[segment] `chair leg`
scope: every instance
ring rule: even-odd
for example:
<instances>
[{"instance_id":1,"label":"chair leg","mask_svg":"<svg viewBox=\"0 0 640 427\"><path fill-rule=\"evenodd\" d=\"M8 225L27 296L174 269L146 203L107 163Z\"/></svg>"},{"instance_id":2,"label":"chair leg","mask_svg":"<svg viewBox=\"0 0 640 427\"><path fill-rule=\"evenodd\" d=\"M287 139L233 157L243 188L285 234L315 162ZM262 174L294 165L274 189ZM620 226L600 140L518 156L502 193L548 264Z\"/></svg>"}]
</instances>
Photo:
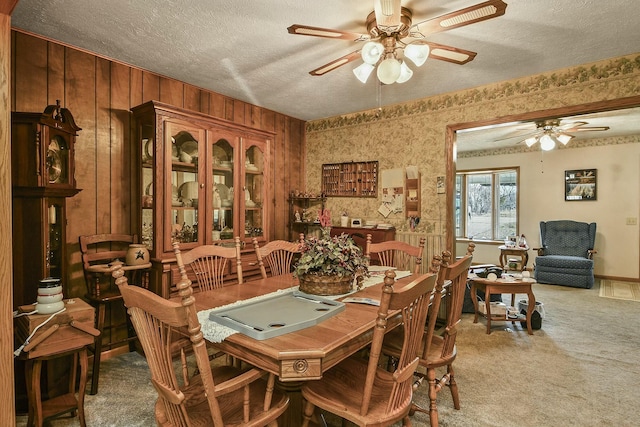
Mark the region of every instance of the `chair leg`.
<instances>
[{"instance_id":1,"label":"chair leg","mask_svg":"<svg viewBox=\"0 0 640 427\"><path fill-rule=\"evenodd\" d=\"M435 369L427 369L427 377L429 388L428 395L430 400L429 413L430 419L430 423L431 427L437 427L439 422L438 421L438 413L436 401L437 395L437 388L436 373Z\"/></svg>"},{"instance_id":2,"label":"chair leg","mask_svg":"<svg viewBox=\"0 0 640 427\"><path fill-rule=\"evenodd\" d=\"M96 327L100 332L100 335L95 339L94 352L94 357L92 371L91 387L89 394L93 395L97 394L99 377L101 353L102 351L102 345L106 308L106 304L100 303L98 305L98 309Z\"/></svg>"},{"instance_id":3,"label":"chair leg","mask_svg":"<svg viewBox=\"0 0 640 427\"><path fill-rule=\"evenodd\" d=\"M458 389L457 384L455 380L454 374L454 370L451 364L447 366L449 381L449 385L455 410L460 410L460 403Z\"/></svg>"},{"instance_id":4,"label":"chair leg","mask_svg":"<svg viewBox=\"0 0 640 427\"><path fill-rule=\"evenodd\" d=\"M308 401L305 402L305 403L303 415L303 422L301 427L308 427L314 412L315 406L314 404Z\"/></svg>"}]
</instances>

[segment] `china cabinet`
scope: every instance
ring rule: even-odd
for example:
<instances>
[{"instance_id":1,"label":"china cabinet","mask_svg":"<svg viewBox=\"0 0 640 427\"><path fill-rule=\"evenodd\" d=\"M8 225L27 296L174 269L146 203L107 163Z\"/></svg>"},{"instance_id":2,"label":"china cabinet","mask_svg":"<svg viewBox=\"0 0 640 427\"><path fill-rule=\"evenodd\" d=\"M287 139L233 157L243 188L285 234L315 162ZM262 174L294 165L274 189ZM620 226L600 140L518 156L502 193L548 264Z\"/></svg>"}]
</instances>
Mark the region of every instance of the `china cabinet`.
<instances>
[{"instance_id":1,"label":"china cabinet","mask_svg":"<svg viewBox=\"0 0 640 427\"><path fill-rule=\"evenodd\" d=\"M47 106L42 113L13 112L11 145L12 167L12 210L14 291L13 308L35 302L39 281L47 277L61 278L63 285L67 283L66 226L66 199L78 193L74 173L74 149L77 133L80 129L76 124L69 110L61 107L59 103Z\"/></svg>"},{"instance_id":2,"label":"china cabinet","mask_svg":"<svg viewBox=\"0 0 640 427\"><path fill-rule=\"evenodd\" d=\"M132 108L138 130L136 144L141 165L135 194L139 194L138 232L149 249L153 265L152 282L157 284L156 292L167 297L176 278L172 241L179 241L181 250L186 251L203 244L232 244L236 235L246 244L254 237L263 242L268 235L269 195L269 148L273 134L223 120L197 112L190 111L154 101ZM247 245L247 261L242 270L252 268L249 254L251 245ZM233 276L235 267L230 267L229 275Z\"/></svg>"}]
</instances>

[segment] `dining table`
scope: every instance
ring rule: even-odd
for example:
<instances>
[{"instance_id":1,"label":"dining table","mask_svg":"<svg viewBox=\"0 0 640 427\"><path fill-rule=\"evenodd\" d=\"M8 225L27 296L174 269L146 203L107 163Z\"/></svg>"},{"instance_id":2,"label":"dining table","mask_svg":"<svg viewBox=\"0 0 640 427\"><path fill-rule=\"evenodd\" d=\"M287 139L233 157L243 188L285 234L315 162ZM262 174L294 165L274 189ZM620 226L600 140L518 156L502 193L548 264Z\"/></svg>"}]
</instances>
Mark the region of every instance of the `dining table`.
<instances>
[{"instance_id":1,"label":"dining table","mask_svg":"<svg viewBox=\"0 0 640 427\"><path fill-rule=\"evenodd\" d=\"M346 302L344 310L312 326L266 339L258 340L242 333L232 333L219 342L213 342L217 348L231 356L277 376L279 388L287 392L290 398L290 404L287 411L279 421L281 426L299 426L302 418L302 400L300 389L305 381L319 380L326 371L371 343L378 309L376 305ZM216 308L295 288L299 281L290 274L284 274L233 285L211 290L194 293L196 308L201 314ZM380 300L384 275L378 275L379 283L372 284L347 296ZM406 276L396 280L395 288L403 286L411 282L411 275L407 272ZM400 317L390 314L388 330L400 324ZM277 314L277 307L273 307L273 313ZM201 323L208 322L206 315ZM210 340L205 333L205 339Z\"/></svg>"}]
</instances>

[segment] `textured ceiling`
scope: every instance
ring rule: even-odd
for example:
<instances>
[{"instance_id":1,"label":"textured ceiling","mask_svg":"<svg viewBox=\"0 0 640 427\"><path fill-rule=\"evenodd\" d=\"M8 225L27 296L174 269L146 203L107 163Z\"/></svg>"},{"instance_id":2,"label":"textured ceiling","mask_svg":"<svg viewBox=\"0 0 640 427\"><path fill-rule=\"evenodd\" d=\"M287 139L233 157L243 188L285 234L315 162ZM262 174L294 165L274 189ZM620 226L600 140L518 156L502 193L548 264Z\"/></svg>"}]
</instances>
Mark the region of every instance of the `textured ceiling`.
<instances>
[{"instance_id":1,"label":"textured ceiling","mask_svg":"<svg viewBox=\"0 0 640 427\"><path fill-rule=\"evenodd\" d=\"M317 1L283 0L258 1L178 0L20 0L12 16L12 26L238 99L304 120L318 119L388 105L623 55L640 52L640 0L504 0L508 4L505 16L431 35L427 40L477 52L477 58L463 66L432 59L415 71L408 83L383 86L379 102L375 75L365 85L356 80L352 71L361 61L351 63L320 77L310 76L309 71L359 48L361 43L287 34L287 26L298 24L366 33L364 21L373 8L373 0L329 0ZM482 0L403 0L402 5L413 10L413 23L477 4Z\"/></svg>"}]
</instances>

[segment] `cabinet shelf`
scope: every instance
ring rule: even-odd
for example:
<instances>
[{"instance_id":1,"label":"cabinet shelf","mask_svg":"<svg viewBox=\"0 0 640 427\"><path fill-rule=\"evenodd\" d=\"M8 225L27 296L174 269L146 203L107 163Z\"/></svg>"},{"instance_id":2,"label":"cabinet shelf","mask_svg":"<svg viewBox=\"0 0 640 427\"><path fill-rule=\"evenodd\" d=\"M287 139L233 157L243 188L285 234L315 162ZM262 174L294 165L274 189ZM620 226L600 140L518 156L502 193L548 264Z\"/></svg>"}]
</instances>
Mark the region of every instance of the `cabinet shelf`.
<instances>
[{"instance_id":1,"label":"cabinet shelf","mask_svg":"<svg viewBox=\"0 0 640 427\"><path fill-rule=\"evenodd\" d=\"M311 230L317 230L321 225L319 221L311 220L305 220L304 215L305 212L312 208L320 210L324 210L326 199L324 196L315 196L309 197L292 195L289 199L289 241L298 241L298 234L301 233L308 235ZM297 212L301 220L297 221L296 214Z\"/></svg>"}]
</instances>

